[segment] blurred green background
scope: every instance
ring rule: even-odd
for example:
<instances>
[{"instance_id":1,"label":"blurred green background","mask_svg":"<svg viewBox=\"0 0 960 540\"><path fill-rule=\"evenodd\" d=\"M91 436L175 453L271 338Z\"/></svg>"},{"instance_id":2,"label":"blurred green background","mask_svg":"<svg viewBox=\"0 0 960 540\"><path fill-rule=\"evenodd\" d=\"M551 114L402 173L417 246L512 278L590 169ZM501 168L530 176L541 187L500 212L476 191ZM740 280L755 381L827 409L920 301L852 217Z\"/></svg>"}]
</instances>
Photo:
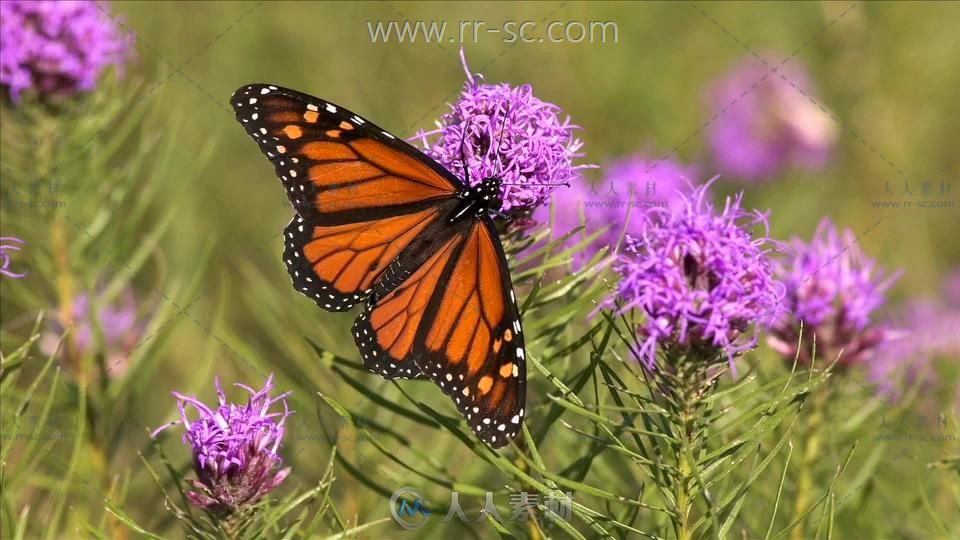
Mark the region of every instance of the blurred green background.
<instances>
[{"instance_id":1,"label":"blurred green background","mask_svg":"<svg viewBox=\"0 0 960 540\"><path fill-rule=\"evenodd\" d=\"M341 455L367 475L396 488L420 481L416 474L385 460L318 402L317 391L349 406L365 407L366 399L320 363L304 337L340 357L359 358L348 332L353 317L322 312L292 289L282 263L280 233L292 214L278 180L234 118L227 101L234 89L253 81L287 86L344 105L403 137L431 127L465 82L456 43L372 43L366 22L397 20L484 21L489 29L510 21L614 21L618 30L618 43L506 43L494 33L463 45L471 69L491 82L530 83L539 99L558 104L582 129L586 162L600 164L638 150L703 164L704 179L711 176L703 129L711 115L704 96L708 84L755 51L772 62L789 56L812 73L818 101L834 113L840 135L831 164L821 172L793 171L763 186L721 181L720 192L745 191L745 207L772 210L772 233L775 238L809 237L823 215L861 235L859 244L888 268L905 270L890 295L892 307L916 297L938 296L942 277L960 265L957 208L877 209L887 183L899 194L905 181L950 183L953 201L960 199L959 118L960 3L758 3L494 2L490 3L114 2L111 9L137 37L137 56L120 84L104 84L103 96L83 105L96 115L118 102L136 117L129 127L153 147L127 142L103 148L124 122L87 126L77 163L91 164L90 154L110 157L97 168L73 169L69 155L54 173L64 185L81 176L91 182L66 194L66 213L79 227L64 226L66 245L85 243L90 262L78 282L94 287L97 274L135 284L150 319L150 367L113 402L119 423L105 440L111 456L100 466L106 486L117 482L129 494L151 492L136 452L148 447L146 430L175 418L171 389L212 399L212 374L257 386L265 373L276 372L280 389L293 388L295 414L283 455L296 471L289 486L313 486L322 474L331 450L325 435L339 436ZM53 212L3 208L3 233L27 237L30 246L17 260L27 262L33 274L24 281L3 280L3 351L8 352L26 337L38 310L57 306L59 280ZM903 496L904 522L923 505L956 504L956 476L929 472L924 464L957 450L954 443L903 443L884 456L886 466L923 482L908 489L933 496ZM433 441L433 432L402 424L414 453L427 453L452 477L497 490L505 483L496 472L473 466L470 453L454 440ZM341 468L333 492L342 517L353 524L387 517L387 501ZM5 106L3 159L48 135ZM143 524L176 538L176 524L157 507L158 499L132 498L124 508ZM65 494L69 506L95 505L100 495L78 483ZM417 385L413 392L449 414L454 411L434 389ZM894 526L875 523L845 530L844 538L870 537ZM373 375L354 375L366 386L393 398L397 391ZM916 523L897 532L921 539L939 536L936 528ZM951 390L941 388L927 414L949 413ZM186 453L170 435L164 443L175 464L185 463ZM135 153L144 165L130 175L114 166ZM112 231L93 245L80 230L90 226ZM114 259L137 253L146 248L133 273ZM401 534L389 523L366 536L375 538ZM118 200L106 222L96 220L113 196ZM110 178L123 178L124 195L115 194ZM529 399L533 405L546 401L533 385ZM381 411L377 419L391 425L394 417ZM572 366L585 362L586 354L571 357ZM136 208L138 222L124 224ZM67 524L81 519L68 512ZM881 504L872 512L892 512Z\"/></svg>"},{"instance_id":2,"label":"blurred green background","mask_svg":"<svg viewBox=\"0 0 960 540\"><path fill-rule=\"evenodd\" d=\"M430 128L464 81L455 43L371 43L366 22L396 20L446 21L451 29L460 21L482 20L494 28L508 21L616 21L619 44L506 44L494 33L464 45L470 66L492 82L530 83L540 98L560 105L583 130L588 162L599 163L638 149L695 162L704 156L703 124L710 116L703 95L708 84L754 50L773 63L800 49L793 61L812 71L819 101L836 114L842 135L833 165L821 173L794 173L766 187L746 189L747 205L774 210L774 234L808 236L823 214L860 232L884 214L869 203L882 198L886 181L898 189L904 180L957 181L957 147L960 71L955 67L960 38L953 30L960 14L957 4L746 3L690 4L658 3L376 3L223 3L115 4L139 38L140 64L132 67L135 74L171 77L148 98L172 118L184 118L177 159L190 160L194 150L214 138L219 144L205 172L190 189L197 211L182 209L184 232L228 227L235 238L264 239L284 225L289 214L270 170L232 121L226 100L235 88L249 82L270 82L322 96L359 112L399 134L409 136L419 128ZM949 225L957 223L956 209L888 211L884 226L861 241L888 266L908 269L897 291L935 293L936 278L960 261L960 249ZM215 248L217 261L250 253L232 242ZM178 258L190 256L189 242L175 242ZM280 266L263 263L263 268L278 271ZM186 61L181 73L170 73Z\"/></svg>"}]
</instances>

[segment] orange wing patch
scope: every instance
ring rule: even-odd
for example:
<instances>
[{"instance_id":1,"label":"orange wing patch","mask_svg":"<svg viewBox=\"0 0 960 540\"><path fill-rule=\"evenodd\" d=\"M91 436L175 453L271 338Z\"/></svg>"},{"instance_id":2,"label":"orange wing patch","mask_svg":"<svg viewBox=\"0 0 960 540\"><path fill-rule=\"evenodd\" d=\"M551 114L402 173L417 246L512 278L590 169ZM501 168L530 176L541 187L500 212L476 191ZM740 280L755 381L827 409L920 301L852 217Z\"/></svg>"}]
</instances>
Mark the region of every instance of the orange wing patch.
<instances>
[{"instance_id":1,"label":"orange wing patch","mask_svg":"<svg viewBox=\"0 0 960 540\"><path fill-rule=\"evenodd\" d=\"M314 226L312 239L303 246L303 254L312 267L317 277L326 282L341 293L352 293L369 289L384 270L423 230L437 218L438 212L435 208L416 213L379 220L331 227Z\"/></svg>"},{"instance_id":2,"label":"orange wing patch","mask_svg":"<svg viewBox=\"0 0 960 540\"><path fill-rule=\"evenodd\" d=\"M360 139L350 145L362 155L364 159L376 164L381 168L393 175L405 178L412 181L425 184L439 190L450 190L451 186L449 182L425 163L379 141L372 139Z\"/></svg>"},{"instance_id":3,"label":"orange wing patch","mask_svg":"<svg viewBox=\"0 0 960 540\"><path fill-rule=\"evenodd\" d=\"M474 227L453 272L449 285L441 301L436 323L427 335L426 344L431 351L444 351L452 364L466 361L470 375L476 373L485 362L492 342L498 350L500 346L494 342L492 331L504 318L506 306L501 289L502 276L488 230L482 227Z\"/></svg>"},{"instance_id":4,"label":"orange wing patch","mask_svg":"<svg viewBox=\"0 0 960 540\"><path fill-rule=\"evenodd\" d=\"M303 130L299 125L291 124L286 126L282 129L282 133L290 139L299 139L303 134Z\"/></svg>"},{"instance_id":5,"label":"orange wing patch","mask_svg":"<svg viewBox=\"0 0 960 540\"><path fill-rule=\"evenodd\" d=\"M449 195L445 191L431 188L403 179L390 176L381 176L366 180L351 182L346 185L320 191L315 198L315 206L321 213L330 213L374 207L386 207L414 203L441 197Z\"/></svg>"},{"instance_id":6,"label":"orange wing patch","mask_svg":"<svg viewBox=\"0 0 960 540\"><path fill-rule=\"evenodd\" d=\"M316 187L314 204L320 212L329 213L363 208L371 206L382 207L407 204L451 195L450 185L432 170L400 152L373 139L362 139L351 142L315 141L304 143L297 153L317 164L308 168L309 181ZM332 140L342 139L342 133L326 133Z\"/></svg>"},{"instance_id":7,"label":"orange wing patch","mask_svg":"<svg viewBox=\"0 0 960 540\"><path fill-rule=\"evenodd\" d=\"M342 143L325 141L317 141L304 144L298 152L309 159L316 161L347 160L354 160L358 157L356 153L352 151L350 147Z\"/></svg>"},{"instance_id":8,"label":"orange wing patch","mask_svg":"<svg viewBox=\"0 0 960 540\"><path fill-rule=\"evenodd\" d=\"M378 344L394 358L403 359L410 353L425 310L429 301L436 291L440 277L460 240L459 235L448 242L398 287L389 293L377 303L370 316L370 322L377 336Z\"/></svg>"}]
</instances>

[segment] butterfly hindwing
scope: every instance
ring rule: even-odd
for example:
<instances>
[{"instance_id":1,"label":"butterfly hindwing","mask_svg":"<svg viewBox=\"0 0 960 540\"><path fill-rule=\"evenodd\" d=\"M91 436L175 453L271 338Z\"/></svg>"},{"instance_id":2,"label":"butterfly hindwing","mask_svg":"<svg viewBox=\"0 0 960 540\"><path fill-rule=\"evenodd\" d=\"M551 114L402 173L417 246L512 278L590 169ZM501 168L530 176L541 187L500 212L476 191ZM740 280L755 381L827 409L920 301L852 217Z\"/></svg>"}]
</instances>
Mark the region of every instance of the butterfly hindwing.
<instances>
[{"instance_id":1,"label":"butterfly hindwing","mask_svg":"<svg viewBox=\"0 0 960 540\"><path fill-rule=\"evenodd\" d=\"M396 258L402 253L429 227L437 222L440 212L439 208L426 208L417 212L377 220L334 226L312 225L297 214L284 230L284 260L295 288L327 311L344 311L351 308L369 294L372 287Z\"/></svg>"},{"instance_id":2,"label":"butterfly hindwing","mask_svg":"<svg viewBox=\"0 0 960 540\"><path fill-rule=\"evenodd\" d=\"M492 222L486 217L450 229L449 237L424 250L430 256L409 266L414 270L388 293L374 298L354 326L354 337L368 368L388 378L426 375L451 397L478 437L494 447L504 446L518 433L524 414L525 392L525 357L522 329L504 254Z\"/></svg>"},{"instance_id":3,"label":"butterfly hindwing","mask_svg":"<svg viewBox=\"0 0 960 540\"><path fill-rule=\"evenodd\" d=\"M518 434L524 417L526 372L524 341L519 312L512 286L506 259L495 228L489 217L484 216L475 221L456 258L450 261L442 294L435 296L426 316L430 322L423 335L423 353L415 358L422 372L427 375L449 395L478 437L495 448L503 446Z\"/></svg>"},{"instance_id":4,"label":"butterfly hindwing","mask_svg":"<svg viewBox=\"0 0 960 540\"><path fill-rule=\"evenodd\" d=\"M423 320L432 298L439 294L445 269L458 252L465 236L461 233L454 233L448 237L437 239L431 247L416 251L422 255L415 260L398 260L391 270L404 278L397 280L396 286L383 288L371 298L367 309L357 319L353 328L354 338L366 368L387 378L407 378L418 377L422 374L417 359L424 352L418 344L423 327L430 322Z\"/></svg>"},{"instance_id":5,"label":"butterfly hindwing","mask_svg":"<svg viewBox=\"0 0 960 540\"><path fill-rule=\"evenodd\" d=\"M296 289L325 310L346 311L367 296L386 268L428 227L438 219L441 208L454 199L461 186L458 180L413 147L351 111L321 99L273 85L248 85L237 90L231 100L238 119L273 164L297 213L284 232L284 261Z\"/></svg>"}]
</instances>

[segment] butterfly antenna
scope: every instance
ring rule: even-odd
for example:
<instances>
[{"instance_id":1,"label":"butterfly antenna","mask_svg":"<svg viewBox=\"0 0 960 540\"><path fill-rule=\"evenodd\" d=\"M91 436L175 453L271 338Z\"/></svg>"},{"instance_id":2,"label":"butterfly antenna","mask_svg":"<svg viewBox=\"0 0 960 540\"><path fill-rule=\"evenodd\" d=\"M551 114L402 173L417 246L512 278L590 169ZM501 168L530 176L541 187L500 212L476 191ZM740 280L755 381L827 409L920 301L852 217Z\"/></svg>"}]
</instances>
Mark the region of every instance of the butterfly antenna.
<instances>
[{"instance_id":1,"label":"butterfly antenna","mask_svg":"<svg viewBox=\"0 0 960 540\"><path fill-rule=\"evenodd\" d=\"M496 148L494 152L494 156L497 156L501 147L504 134L505 130L505 126L510 114L512 103L508 102L507 108L504 117L503 121L501 125L501 131L498 140ZM497 175L498 177L503 171L499 171ZM502 168L502 162L498 160L498 163L501 163Z\"/></svg>"},{"instance_id":2,"label":"butterfly antenna","mask_svg":"<svg viewBox=\"0 0 960 540\"><path fill-rule=\"evenodd\" d=\"M470 188L469 169L469 164L467 160L465 149L465 145L469 128L469 123L465 125L465 126L461 134L461 143L460 147L461 161L464 173L464 185Z\"/></svg>"}]
</instances>

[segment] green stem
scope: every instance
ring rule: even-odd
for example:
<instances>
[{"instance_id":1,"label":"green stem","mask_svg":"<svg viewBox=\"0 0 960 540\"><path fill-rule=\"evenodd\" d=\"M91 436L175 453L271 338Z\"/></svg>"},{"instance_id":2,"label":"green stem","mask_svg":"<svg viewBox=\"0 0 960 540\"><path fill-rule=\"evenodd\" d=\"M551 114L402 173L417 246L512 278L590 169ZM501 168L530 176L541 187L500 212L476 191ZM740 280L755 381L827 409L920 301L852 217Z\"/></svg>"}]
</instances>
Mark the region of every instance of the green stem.
<instances>
[{"instance_id":1,"label":"green stem","mask_svg":"<svg viewBox=\"0 0 960 540\"><path fill-rule=\"evenodd\" d=\"M822 440L821 436L825 418L825 411L830 392L830 385L826 385L814 394L811 403L811 411L806 431L807 435L800 464L797 492L794 509L794 515L791 522L798 521L809 505L814 487L814 477L813 470L815 462L820 450ZM805 520L797 523L791 533L791 540L804 540Z\"/></svg>"},{"instance_id":2,"label":"green stem","mask_svg":"<svg viewBox=\"0 0 960 540\"><path fill-rule=\"evenodd\" d=\"M692 540L691 518L695 497L692 489L695 479L694 471L695 465L691 460L698 441L697 426L699 415L699 406L702 387L702 372L695 366L691 366L686 361L679 365L677 376L679 384L676 394L676 411L681 419L679 436L678 477L675 487L676 513L675 529L679 540Z\"/></svg>"},{"instance_id":3,"label":"green stem","mask_svg":"<svg viewBox=\"0 0 960 540\"><path fill-rule=\"evenodd\" d=\"M693 480L692 471L692 467L687 458L689 446L689 442L686 437L682 437L679 461L679 472L680 476L676 488L677 514L677 535L679 540L690 540L692 537L692 532L690 528L690 519L693 503L693 498L689 488Z\"/></svg>"}]
</instances>

